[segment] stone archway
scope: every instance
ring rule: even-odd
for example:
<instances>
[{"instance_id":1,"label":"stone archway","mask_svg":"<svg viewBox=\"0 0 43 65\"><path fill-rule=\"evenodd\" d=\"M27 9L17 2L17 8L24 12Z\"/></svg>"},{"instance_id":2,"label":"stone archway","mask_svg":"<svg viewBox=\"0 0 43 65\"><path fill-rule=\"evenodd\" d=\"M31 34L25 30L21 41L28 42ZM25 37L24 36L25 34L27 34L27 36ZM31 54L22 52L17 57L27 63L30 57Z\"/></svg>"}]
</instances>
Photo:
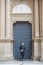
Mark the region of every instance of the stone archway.
<instances>
[{"instance_id":1,"label":"stone archway","mask_svg":"<svg viewBox=\"0 0 43 65\"><path fill-rule=\"evenodd\" d=\"M29 21L32 24L32 38L33 38L33 13L31 12L29 13L29 12L28 13L11 13L11 18L12 18L12 24L16 23L16 21ZM33 48L32 48L32 56L33 56ZM13 29L13 26L12 26L12 29ZM32 44L32 47L33 47L33 44ZM12 31L14 31L12 30ZM12 37L14 37L12 36ZM31 8L30 8L31 9ZM13 34L12 34L13 35Z\"/></svg>"},{"instance_id":2,"label":"stone archway","mask_svg":"<svg viewBox=\"0 0 43 65\"><path fill-rule=\"evenodd\" d=\"M16 25L16 21L23 21L25 24L25 21L29 21L27 22L32 24L32 20L31 21L32 17L32 14L12 14L12 32L13 30L13 24L15 23ZM13 38L13 33L12 36ZM32 26L33 26L34 25L32 25ZM32 28L32 30L33 30L33 29ZM33 44L32 43L32 45L33 45ZM33 50L32 51L33 53ZM31 56L31 58L32 58L32 57Z\"/></svg>"},{"instance_id":3,"label":"stone archway","mask_svg":"<svg viewBox=\"0 0 43 65\"><path fill-rule=\"evenodd\" d=\"M35 18L33 22L33 17L34 16L32 12L32 16L31 15L30 13L29 15L28 14L11 14L11 16L13 20L13 23L16 23L16 21L23 21L23 20L27 20L28 19L28 21L31 20L31 17L32 17L32 21L31 22L32 23L32 36L34 43L33 46L34 48L32 48L34 50L32 52L33 55L32 56L34 60L39 60L40 57L40 51L39 48L40 48L40 45L38 44L40 39L39 39L39 16L38 16L38 0L36 0L34 1L35 4L34 5L36 7L34 8ZM28 17L28 18L25 19L25 18L23 19L24 15L26 15L26 17ZM21 16L22 18L20 19ZM30 18L28 16L30 16ZM34 22L34 21L36 21ZM37 5L36 4L37 4ZM37 11L36 11L37 10ZM27 15L28 15L28 16ZM23 16L23 17L22 17ZM17 17L18 17L18 18ZM29 18L29 19L28 19ZM20 20L19 19L20 19ZM37 23L37 24L36 24ZM37 48L37 49L36 48ZM38 53L38 54L37 54Z\"/></svg>"}]
</instances>

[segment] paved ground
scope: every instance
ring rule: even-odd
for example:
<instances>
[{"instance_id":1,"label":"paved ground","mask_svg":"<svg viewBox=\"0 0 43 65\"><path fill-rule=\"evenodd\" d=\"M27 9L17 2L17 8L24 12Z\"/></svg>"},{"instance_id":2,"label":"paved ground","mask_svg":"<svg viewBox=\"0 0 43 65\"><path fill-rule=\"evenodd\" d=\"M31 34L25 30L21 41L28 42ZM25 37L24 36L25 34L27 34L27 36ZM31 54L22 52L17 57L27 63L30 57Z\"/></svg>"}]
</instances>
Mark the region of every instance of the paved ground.
<instances>
[{"instance_id":1,"label":"paved ground","mask_svg":"<svg viewBox=\"0 0 43 65\"><path fill-rule=\"evenodd\" d=\"M32 61L26 60L28 61L12 61L4 62L0 62L0 65L43 65L43 62L36 61Z\"/></svg>"}]
</instances>

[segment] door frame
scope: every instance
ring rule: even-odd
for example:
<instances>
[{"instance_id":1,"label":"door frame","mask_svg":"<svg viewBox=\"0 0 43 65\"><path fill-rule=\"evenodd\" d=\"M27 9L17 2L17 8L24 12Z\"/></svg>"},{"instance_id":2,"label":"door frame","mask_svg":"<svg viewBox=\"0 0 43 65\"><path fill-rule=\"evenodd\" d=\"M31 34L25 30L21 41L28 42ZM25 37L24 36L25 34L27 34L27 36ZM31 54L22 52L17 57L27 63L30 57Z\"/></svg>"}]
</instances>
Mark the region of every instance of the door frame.
<instances>
[{"instance_id":1,"label":"door frame","mask_svg":"<svg viewBox=\"0 0 43 65\"><path fill-rule=\"evenodd\" d=\"M15 14L15 15L13 14L11 16L12 25L11 26L12 26L12 31L11 32L12 32L12 39L13 39L13 24L15 24L16 23L16 21L25 21L26 22L28 21L28 23L31 23L32 24L32 60L34 56L34 41L33 42L34 34L36 33L34 32L34 21L33 21L33 17L32 16L33 16L33 14L22 14L22 15L21 14ZM16 15L17 16L16 19L14 19ZM24 18L22 17L22 15L25 16ZM30 20L32 18L32 20ZM14 42L15 40L13 40ZM19 20L20 17L20 20ZM23 18L21 19L21 18ZM13 47L12 48L13 49ZM19 15L20 15L20 16ZM21 16L21 17L20 16ZM29 18L29 19L28 19ZM13 45L12 46L13 46ZM13 52L13 51L12 52Z\"/></svg>"},{"instance_id":2,"label":"door frame","mask_svg":"<svg viewBox=\"0 0 43 65\"><path fill-rule=\"evenodd\" d=\"M33 53L34 45L32 41L32 57L30 58L33 58L34 54L33 56L34 51ZM16 24L16 21L14 21L13 25ZM29 20L28 23L30 23ZM26 20L25 22L27 22ZM14 39L13 41L15 41ZM18 22L18 21L17 20L17 22ZM31 24L32 26L32 23ZM13 31L13 28L12 29ZM12 34L13 36L13 33Z\"/></svg>"},{"instance_id":3,"label":"door frame","mask_svg":"<svg viewBox=\"0 0 43 65\"><path fill-rule=\"evenodd\" d=\"M29 23L29 21L16 21L16 23L13 23L13 28L16 23L20 23L20 22L25 24L25 23L31 24L31 27L32 27L32 24L31 23ZM32 31L32 28L31 31ZM14 35L14 33L13 34ZM32 36L32 34L31 35ZM14 51L14 49L13 50ZM14 31L14 30L13 30ZM32 33L32 32L31 32ZM14 39L14 38L13 39ZM32 39L32 38L31 38ZM15 41L15 40L14 41ZM14 47L13 47L14 48ZM32 52L32 51L31 51ZM13 55L14 55L14 54ZM32 58L32 57L31 57Z\"/></svg>"}]
</instances>

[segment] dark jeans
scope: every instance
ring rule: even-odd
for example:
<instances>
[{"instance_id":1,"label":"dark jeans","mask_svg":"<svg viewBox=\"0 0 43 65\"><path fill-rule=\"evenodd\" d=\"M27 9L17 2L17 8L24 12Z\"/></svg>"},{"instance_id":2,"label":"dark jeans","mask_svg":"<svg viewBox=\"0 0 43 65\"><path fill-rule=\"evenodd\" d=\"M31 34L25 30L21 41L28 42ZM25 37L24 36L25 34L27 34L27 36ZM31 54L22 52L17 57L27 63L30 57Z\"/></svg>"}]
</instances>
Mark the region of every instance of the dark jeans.
<instances>
[{"instance_id":1,"label":"dark jeans","mask_svg":"<svg viewBox=\"0 0 43 65\"><path fill-rule=\"evenodd\" d=\"M24 59L24 52L21 52L22 59Z\"/></svg>"}]
</instances>

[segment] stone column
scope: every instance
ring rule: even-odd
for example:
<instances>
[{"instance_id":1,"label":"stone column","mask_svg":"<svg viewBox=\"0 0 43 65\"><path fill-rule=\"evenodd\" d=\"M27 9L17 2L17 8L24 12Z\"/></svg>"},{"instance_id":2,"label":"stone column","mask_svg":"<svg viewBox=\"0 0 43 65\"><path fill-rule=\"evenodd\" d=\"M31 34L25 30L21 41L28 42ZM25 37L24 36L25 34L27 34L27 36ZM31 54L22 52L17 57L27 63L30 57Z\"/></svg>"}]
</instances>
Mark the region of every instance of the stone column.
<instances>
[{"instance_id":1,"label":"stone column","mask_svg":"<svg viewBox=\"0 0 43 65\"><path fill-rule=\"evenodd\" d=\"M0 0L0 60L3 59L4 55L4 45L5 41L4 43L5 35L5 0Z\"/></svg>"},{"instance_id":2,"label":"stone column","mask_svg":"<svg viewBox=\"0 0 43 65\"><path fill-rule=\"evenodd\" d=\"M0 38L3 38L1 39L5 38L5 0L1 0L1 11L0 9L1 13L1 18L0 16L1 20L0 22L1 26L1 30L0 33L1 37Z\"/></svg>"},{"instance_id":3,"label":"stone column","mask_svg":"<svg viewBox=\"0 0 43 65\"><path fill-rule=\"evenodd\" d=\"M11 29L12 31L11 27L10 14L10 0L6 0L6 38L5 51L5 55L3 55L9 59L13 59L13 46L12 48L13 44L11 37Z\"/></svg>"},{"instance_id":4,"label":"stone column","mask_svg":"<svg viewBox=\"0 0 43 65\"><path fill-rule=\"evenodd\" d=\"M1 31L1 0L0 0L0 31ZM1 33L0 33L1 34ZM1 36L1 35L0 36Z\"/></svg>"},{"instance_id":5,"label":"stone column","mask_svg":"<svg viewBox=\"0 0 43 65\"><path fill-rule=\"evenodd\" d=\"M10 14L10 0L6 0L6 36L7 38L11 38L11 25Z\"/></svg>"},{"instance_id":6,"label":"stone column","mask_svg":"<svg viewBox=\"0 0 43 65\"><path fill-rule=\"evenodd\" d=\"M35 37L39 37L39 17L38 14L39 16L38 5L38 0L35 0Z\"/></svg>"},{"instance_id":7,"label":"stone column","mask_svg":"<svg viewBox=\"0 0 43 65\"><path fill-rule=\"evenodd\" d=\"M34 45L34 56L33 60L39 60L40 56L40 50L39 37L39 18L38 5L38 0L36 0L34 1L35 5L35 8L34 6L35 10L35 32Z\"/></svg>"},{"instance_id":8,"label":"stone column","mask_svg":"<svg viewBox=\"0 0 43 65\"><path fill-rule=\"evenodd\" d=\"M43 61L43 0L42 1L42 31L41 42L41 61Z\"/></svg>"}]
</instances>

